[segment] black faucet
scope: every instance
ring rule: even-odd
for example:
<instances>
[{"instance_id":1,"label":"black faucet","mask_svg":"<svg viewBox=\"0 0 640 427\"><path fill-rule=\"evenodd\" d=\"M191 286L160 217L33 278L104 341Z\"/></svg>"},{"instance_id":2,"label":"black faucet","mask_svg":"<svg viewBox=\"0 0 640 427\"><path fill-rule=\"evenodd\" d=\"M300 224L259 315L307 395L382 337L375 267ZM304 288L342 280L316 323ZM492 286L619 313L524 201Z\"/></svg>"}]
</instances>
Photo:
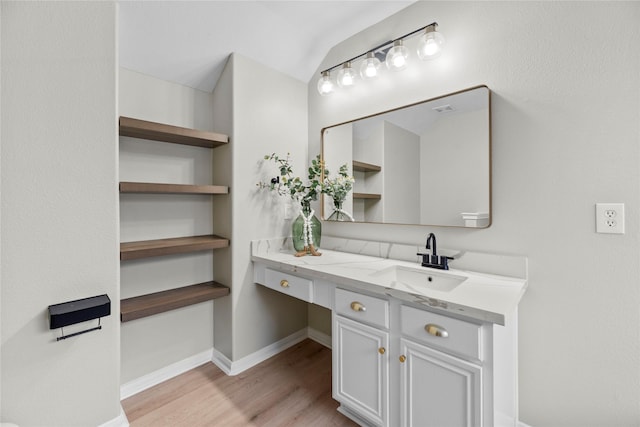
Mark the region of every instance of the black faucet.
<instances>
[{"instance_id":1,"label":"black faucet","mask_svg":"<svg viewBox=\"0 0 640 427\"><path fill-rule=\"evenodd\" d=\"M418 253L416 254L422 256L422 261L421 265L424 267L436 268L438 269L449 270L448 261L453 259L452 257L442 256L438 256L437 254L436 237L434 233L430 233L427 238L425 248L432 251L429 253Z\"/></svg>"},{"instance_id":2,"label":"black faucet","mask_svg":"<svg viewBox=\"0 0 640 427\"><path fill-rule=\"evenodd\" d=\"M436 237L434 233L430 233L427 238L425 248L427 249L431 249L431 255L433 256L437 256Z\"/></svg>"}]
</instances>

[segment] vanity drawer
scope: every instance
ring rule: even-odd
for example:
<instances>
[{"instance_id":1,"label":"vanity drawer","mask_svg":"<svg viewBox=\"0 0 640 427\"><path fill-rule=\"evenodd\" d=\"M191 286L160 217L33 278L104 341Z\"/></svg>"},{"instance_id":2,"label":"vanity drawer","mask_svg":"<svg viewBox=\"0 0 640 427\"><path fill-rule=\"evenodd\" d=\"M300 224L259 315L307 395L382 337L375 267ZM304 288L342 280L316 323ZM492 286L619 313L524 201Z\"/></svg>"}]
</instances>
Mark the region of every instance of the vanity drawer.
<instances>
[{"instance_id":1,"label":"vanity drawer","mask_svg":"<svg viewBox=\"0 0 640 427\"><path fill-rule=\"evenodd\" d=\"M309 302L312 302L312 290L313 284L312 280L295 276L267 268L265 270L265 279L263 285L296 298Z\"/></svg>"},{"instance_id":2,"label":"vanity drawer","mask_svg":"<svg viewBox=\"0 0 640 427\"><path fill-rule=\"evenodd\" d=\"M407 306L401 306L401 330L403 335L433 346L478 360L482 360L482 326L472 323Z\"/></svg>"},{"instance_id":3,"label":"vanity drawer","mask_svg":"<svg viewBox=\"0 0 640 427\"><path fill-rule=\"evenodd\" d=\"M337 314L374 325L386 328L389 328L389 302L386 300L361 294L359 293L337 288L335 291L335 310Z\"/></svg>"}]
</instances>

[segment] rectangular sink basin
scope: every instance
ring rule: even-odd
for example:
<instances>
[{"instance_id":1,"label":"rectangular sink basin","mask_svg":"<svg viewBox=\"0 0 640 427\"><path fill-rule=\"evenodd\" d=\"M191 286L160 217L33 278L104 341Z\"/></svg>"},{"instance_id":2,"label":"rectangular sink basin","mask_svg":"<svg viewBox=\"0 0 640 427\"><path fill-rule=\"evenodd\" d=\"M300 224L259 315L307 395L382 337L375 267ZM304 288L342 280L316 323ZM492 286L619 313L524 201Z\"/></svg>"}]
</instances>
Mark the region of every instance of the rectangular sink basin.
<instances>
[{"instance_id":1,"label":"rectangular sink basin","mask_svg":"<svg viewBox=\"0 0 640 427\"><path fill-rule=\"evenodd\" d=\"M417 292L421 289L429 289L444 292L450 292L466 280L466 276L436 270L427 268L413 268L402 266L392 266L371 274L371 276L388 283L387 286L391 288L399 288L399 287Z\"/></svg>"}]
</instances>

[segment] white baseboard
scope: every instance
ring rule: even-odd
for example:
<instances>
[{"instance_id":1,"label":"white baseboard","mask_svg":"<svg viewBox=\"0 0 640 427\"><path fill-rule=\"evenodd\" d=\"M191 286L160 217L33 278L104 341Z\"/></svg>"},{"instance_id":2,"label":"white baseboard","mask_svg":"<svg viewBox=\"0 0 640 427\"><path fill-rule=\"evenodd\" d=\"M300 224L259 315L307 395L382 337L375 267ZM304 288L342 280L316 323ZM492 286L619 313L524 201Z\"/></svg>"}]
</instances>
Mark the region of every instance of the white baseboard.
<instances>
[{"instance_id":1,"label":"white baseboard","mask_svg":"<svg viewBox=\"0 0 640 427\"><path fill-rule=\"evenodd\" d=\"M332 337L308 326L307 331L307 336L312 340L330 349L332 348Z\"/></svg>"},{"instance_id":2,"label":"white baseboard","mask_svg":"<svg viewBox=\"0 0 640 427\"><path fill-rule=\"evenodd\" d=\"M213 363L227 375L234 375L236 374L231 374L232 370L232 366L233 362L225 356L225 355L214 348L211 360L212 364Z\"/></svg>"},{"instance_id":3,"label":"white baseboard","mask_svg":"<svg viewBox=\"0 0 640 427\"><path fill-rule=\"evenodd\" d=\"M226 374L231 376L236 375L262 362L307 338L311 339L326 347L331 348L332 341L330 336L311 328L305 328L274 343L236 361L232 361L220 352L214 349L211 361L215 364Z\"/></svg>"},{"instance_id":4,"label":"white baseboard","mask_svg":"<svg viewBox=\"0 0 640 427\"><path fill-rule=\"evenodd\" d=\"M194 368L210 361L213 348L169 365L160 369L124 384L120 388L121 400L131 396L167 380Z\"/></svg>"},{"instance_id":5,"label":"white baseboard","mask_svg":"<svg viewBox=\"0 0 640 427\"><path fill-rule=\"evenodd\" d=\"M518 423L518 427L532 427L520 421Z\"/></svg>"},{"instance_id":6,"label":"white baseboard","mask_svg":"<svg viewBox=\"0 0 640 427\"><path fill-rule=\"evenodd\" d=\"M308 337L307 327L295 333L284 338L236 361L229 360L225 355L214 349L211 361L219 367L226 374L232 376L236 375L262 362L275 355L300 342Z\"/></svg>"},{"instance_id":7,"label":"white baseboard","mask_svg":"<svg viewBox=\"0 0 640 427\"><path fill-rule=\"evenodd\" d=\"M125 413L122 407L121 406L120 413L116 418L115 418L105 423L98 426L99 427L129 427L129 423Z\"/></svg>"},{"instance_id":8,"label":"white baseboard","mask_svg":"<svg viewBox=\"0 0 640 427\"><path fill-rule=\"evenodd\" d=\"M304 328L297 332L255 352L237 361L231 361L223 354L215 349L208 350L177 362L121 385L120 390L121 400L131 396L194 368L210 361L217 365L226 375L234 376L252 367L302 341L309 338L331 349L331 337L312 328ZM117 427L121 424L110 424L100 427Z\"/></svg>"}]
</instances>

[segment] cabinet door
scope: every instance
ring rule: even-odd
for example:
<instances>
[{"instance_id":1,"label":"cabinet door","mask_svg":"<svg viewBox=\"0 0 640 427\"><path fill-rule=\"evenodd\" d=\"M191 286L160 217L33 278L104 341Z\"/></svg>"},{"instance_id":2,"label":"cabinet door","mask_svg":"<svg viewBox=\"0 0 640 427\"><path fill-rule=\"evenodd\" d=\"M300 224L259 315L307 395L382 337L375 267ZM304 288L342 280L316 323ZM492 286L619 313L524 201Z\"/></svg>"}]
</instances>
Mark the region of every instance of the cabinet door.
<instances>
[{"instance_id":1,"label":"cabinet door","mask_svg":"<svg viewBox=\"0 0 640 427\"><path fill-rule=\"evenodd\" d=\"M333 351L333 378L334 398L349 409L375 425L388 426L388 351L389 333L368 326L339 316L335 316Z\"/></svg>"},{"instance_id":2,"label":"cabinet door","mask_svg":"<svg viewBox=\"0 0 640 427\"><path fill-rule=\"evenodd\" d=\"M401 422L402 426L429 427L469 427L482 425L482 367L402 338L401 343Z\"/></svg>"}]
</instances>

